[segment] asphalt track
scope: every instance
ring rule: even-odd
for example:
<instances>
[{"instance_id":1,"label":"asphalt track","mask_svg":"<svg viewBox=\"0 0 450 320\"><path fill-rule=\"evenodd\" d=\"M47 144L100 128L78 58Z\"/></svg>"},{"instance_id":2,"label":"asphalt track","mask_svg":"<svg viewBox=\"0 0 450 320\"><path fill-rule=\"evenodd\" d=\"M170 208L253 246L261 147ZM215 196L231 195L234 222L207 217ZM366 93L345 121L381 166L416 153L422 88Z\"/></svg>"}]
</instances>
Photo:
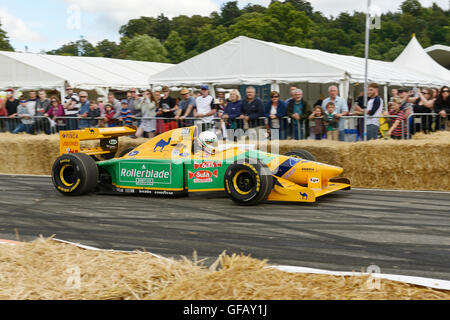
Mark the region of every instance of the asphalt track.
<instances>
[{"instance_id":1,"label":"asphalt track","mask_svg":"<svg viewBox=\"0 0 450 320\"><path fill-rule=\"evenodd\" d=\"M131 250L142 249L168 257L192 256L194 248L200 257L215 258L225 249L229 253L245 253L261 259L269 259L269 263L317 268L339 271L361 271L372 265L378 265L383 273L418 276L450 280L450 193L416 192L403 192L364 190L340 191L321 198L315 204L277 204L269 203L253 207L242 207L235 205L223 194L195 194L188 197L175 199L122 196L91 195L76 198L64 197L55 190L49 177L12 176L0 175L0 238L16 240L17 233L22 241L30 241L41 235L48 237L55 234L57 238L106 249Z\"/></svg>"}]
</instances>

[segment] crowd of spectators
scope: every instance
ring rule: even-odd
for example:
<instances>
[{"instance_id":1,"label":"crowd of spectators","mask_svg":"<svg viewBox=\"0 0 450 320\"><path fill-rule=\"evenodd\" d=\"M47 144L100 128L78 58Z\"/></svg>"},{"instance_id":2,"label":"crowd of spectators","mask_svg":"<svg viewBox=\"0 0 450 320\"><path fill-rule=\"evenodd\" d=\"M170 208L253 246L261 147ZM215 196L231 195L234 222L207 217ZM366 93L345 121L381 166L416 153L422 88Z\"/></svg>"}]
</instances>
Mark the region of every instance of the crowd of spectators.
<instances>
[{"instance_id":1,"label":"crowd of spectators","mask_svg":"<svg viewBox=\"0 0 450 320\"><path fill-rule=\"evenodd\" d=\"M188 89L182 89L177 99L165 85L160 91L147 90L140 93L135 89L130 90L119 100L113 92L109 93L105 102L100 98L91 101L86 91L75 93L72 87L66 86L66 95L62 103L55 95L48 98L45 90L30 91L27 98L16 99L14 89L7 90L5 99L0 100L0 131L8 131L14 134L23 132L52 134L61 130L73 130L94 127L112 127L122 125L137 125L138 129L134 137L151 137L175 128L200 124L205 129L214 128L219 131L230 129L262 129L269 138L277 131L279 139L324 139L345 141L346 129L346 121L353 116L359 116L357 120L357 136L362 140L365 131L368 140L386 137L397 139L408 137L412 133L420 131L427 132L441 130L450 130L449 121L445 121L450 115L449 87L445 86L439 89L392 89L389 99L389 105L385 107L377 83L371 83L368 87L368 99L366 107L363 93L353 102L340 97L338 88L333 85L328 88L328 97L321 97L312 106L308 103L302 90L294 86L290 87L290 97L284 102L277 91L270 92L270 100L265 103L257 96L255 87L247 87L243 98L237 89L226 94L218 91L216 99L210 93L210 88L206 85L201 86L199 92L195 93ZM383 126L383 120L387 122L387 127ZM408 125L408 118L413 121ZM411 114L418 115L412 119Z\"/></svg>"}]
</instances>

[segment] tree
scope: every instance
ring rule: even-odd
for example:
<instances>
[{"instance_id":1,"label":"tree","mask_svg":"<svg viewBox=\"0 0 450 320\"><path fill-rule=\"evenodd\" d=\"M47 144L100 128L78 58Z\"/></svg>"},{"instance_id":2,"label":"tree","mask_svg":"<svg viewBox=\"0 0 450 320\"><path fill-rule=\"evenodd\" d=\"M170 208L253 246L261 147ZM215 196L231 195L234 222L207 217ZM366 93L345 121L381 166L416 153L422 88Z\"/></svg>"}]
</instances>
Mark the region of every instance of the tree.
<instances>
[{"instance_id":1,"label":"tree","mask_svg":"<svg viewBox=\"0 0 450 320\"><path fill-rule=\"evenodd\" d=\"M99 52L98 52L97 48L88 41L84 39L77 40L79 41L69 43L64 45L58 49L47 52L47 53L52 55L75 56L82 56L95 57L100 56Z\"/></svg>"},{"instance_id":2,"label":"tree","mask_svg":"<svg viewBox=\"0 0 450 320\"><path fill-rule=\"evenodd\" d=\"M119 54L119 45L116 43L112 41L105 39L97 44L96 48L100 56L108 58L117 58Z\"/></svg>"},{"instance_id":3,"label":"tree","mask_svg":"<svg viewBox=\"0 0 450 320\"><path fill-rule=\"evenodd\" d=\"M400 6L402 13L406 13L410 14L414 16L419 16L422 10L422 7L419 1L417 0L405 0Z\"/></svg>"},{"instance_id":4,"label":"tree","mask_svg":"<svg viewBox=\"0 0 450 320\"><path fill-rule=\"evenodd\" d=\"M171 62L176 64L181 62L184 61L186 54L185 48L185 44L184 42L176 31L171 31L168 37L164 43L164 47L165 47L168 53L168 57L170 61Z\"/></svg>"},{"instance_id":5,"label":"tree","mask_svg":"<svg viewBox=\"0 0 450 320\"><path fill-rule=\"evenodd\" d=\"M2 25L0 20L0 50L3 51L14 51L14 50L9 41L9 38L7 37L7 33L1 28Z\"/></svg>"},{"instance_id":6,"label":"tree","mask_svg":"<svg viewBox=\"0 0 450 320\"><path fill-rule=\"evenodd\" d=\"M157 19L149 17L141 17L137 19L131 19L127 24L120 27L119 33L123 36L128 38L132 38L137 35L146 34L152 36L156 36L155 31L155 27L158 23Z\"/></svg>"},{"instance_id":7,"label":"tree","mask_svg":"<svg viewBox=\"0 0 450 320\"><path fill-rule=\"evenodd\" d=\"M226 27L230 26L236 18L238 18L241 14L241 12L238 6L238 2L236 1L230 1L222 5L221 10L221 16L220 20L222 25Z\"/></svg>"},{"instance_id":8,"label":"tree","mask_svg":"<svg viewBox=\"0 0 450 320\"><path fill-rule=\"evenodd\" d=\"M302 11L306 13L306 15L311 16L312 16L313 12L313 8L310 2L302 0L287 0L284 2L289 3L298 11Z\"/></svg>"},{"instance_id":9,"label":"tree","mask_svg":"<svg viewBox=\"0 0 450 320\"><path fill-rule=\"evenodd\" d=\"M162 14L161 15L157 17L157 22L154 32L155 30L155 36L162 42L166 40L169 35L171 28L170 24L170 20Z\"/></svg>"},{"instance_id":10,"label":"tree","mask_svg":"<svg viewBox=\"0 0 450 320\"><path fill-rule=\"evenodd\" d=\"M167 57L168 53L165 47L161 43L158 39L151 37L147 35L137 35L131 39L123 38L124 45L123 52L124 59L136 60L141 61L164 62L169 62Z\"/></svg>"}]
</instances>

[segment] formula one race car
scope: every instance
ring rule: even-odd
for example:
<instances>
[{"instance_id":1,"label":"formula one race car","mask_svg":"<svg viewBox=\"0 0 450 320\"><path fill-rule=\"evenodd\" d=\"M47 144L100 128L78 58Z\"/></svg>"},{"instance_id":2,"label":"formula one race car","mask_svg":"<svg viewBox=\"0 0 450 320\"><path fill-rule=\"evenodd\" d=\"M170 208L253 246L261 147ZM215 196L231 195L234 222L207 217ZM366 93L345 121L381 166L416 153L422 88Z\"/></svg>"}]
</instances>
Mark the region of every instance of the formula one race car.
<instances>
[{"instance_id":1,"label":"formula one race car","mask_svg":"<svg viewBox=\"0 0 450 320\"><path fill-rule=\"evenodd\" d=\"M254 205L266 201L299 202L315 202L316 198L335 191L350 188L350 181L345 178L336 178L343 172L342 168L315 162L313 156L305 150L294 151L284 155L273 154L253 149L248 145L218 145L216 135L208 130L199 134L196 126L172 130L162 134L133 149L124 150L116 156L118 149L118 136L134 134L136 128L128 127L90 129L60 132L60 156L55 162L52 169L52 180L57 190L68 196L78 196L93 192L102 193L119 193L164 196L172 196L187 195L191 192L224 191L238 205ZM81 149L79 140L95 140L100 139L100 148ZM109 159L100 161L99 156Z\"/></svg>"}]
</instances>

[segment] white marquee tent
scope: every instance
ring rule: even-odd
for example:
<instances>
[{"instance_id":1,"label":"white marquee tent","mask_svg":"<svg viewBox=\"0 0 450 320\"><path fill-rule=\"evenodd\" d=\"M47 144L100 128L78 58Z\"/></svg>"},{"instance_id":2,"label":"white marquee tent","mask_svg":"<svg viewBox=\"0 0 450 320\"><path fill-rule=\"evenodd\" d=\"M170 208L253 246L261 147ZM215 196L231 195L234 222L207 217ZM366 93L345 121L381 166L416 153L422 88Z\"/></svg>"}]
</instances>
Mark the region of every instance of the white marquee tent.
<instances>
[{"instance_id":1,"label":"white marquee tent","mask_svg":"<svg viewBox=\"0 0 450 320\"><path fill-rule=\"evenodd\" d=\"M100 89L107 90L111 89L124 90L131 88L149 88L148 76L167 69L171 64L125 60L96 57L85 57L59 56L28 53L6 52L1 51L0 56L0 89L13 88L19 88L23 90L36 89L55 89L62 90L66 83L78 89L89 90Z\"/></svg>"},{"instance_id":2,"label":"white marquee tent","mask_svg":"<svg viewBox=\"0 0 450 320\"><path fill-rule=\"evenodd\" d=\"M404 50L397 58L394 63L400 66L406 67L441 79L445 80L446 84L450 83L450 71L445 68L435 61L423 48L418 41L414 35L411 40Z\"/></svg>"},{"instance_id":3,"label":"white marquee tent","mask_svg":"<svg viewBox=\"0 0 450 320\"><path fill-rule=\"evenodd\" d=\"M255 85L272 84L274 89L282 83L339 83L343 97L349 92L350 84L364 83L365 63L364 58L327 53L319 50L307 49L271 43L240 36L208 51L151 76L149 82L153 85L162 84L180 86L195 86L204 83L212 85L233 85L250 84ZM403 86L439 86L447 83L448 81L439 77L391 62L386 62L375 60L369 60L369 79L382 85Z\"/></svg>"}]
</instances>

